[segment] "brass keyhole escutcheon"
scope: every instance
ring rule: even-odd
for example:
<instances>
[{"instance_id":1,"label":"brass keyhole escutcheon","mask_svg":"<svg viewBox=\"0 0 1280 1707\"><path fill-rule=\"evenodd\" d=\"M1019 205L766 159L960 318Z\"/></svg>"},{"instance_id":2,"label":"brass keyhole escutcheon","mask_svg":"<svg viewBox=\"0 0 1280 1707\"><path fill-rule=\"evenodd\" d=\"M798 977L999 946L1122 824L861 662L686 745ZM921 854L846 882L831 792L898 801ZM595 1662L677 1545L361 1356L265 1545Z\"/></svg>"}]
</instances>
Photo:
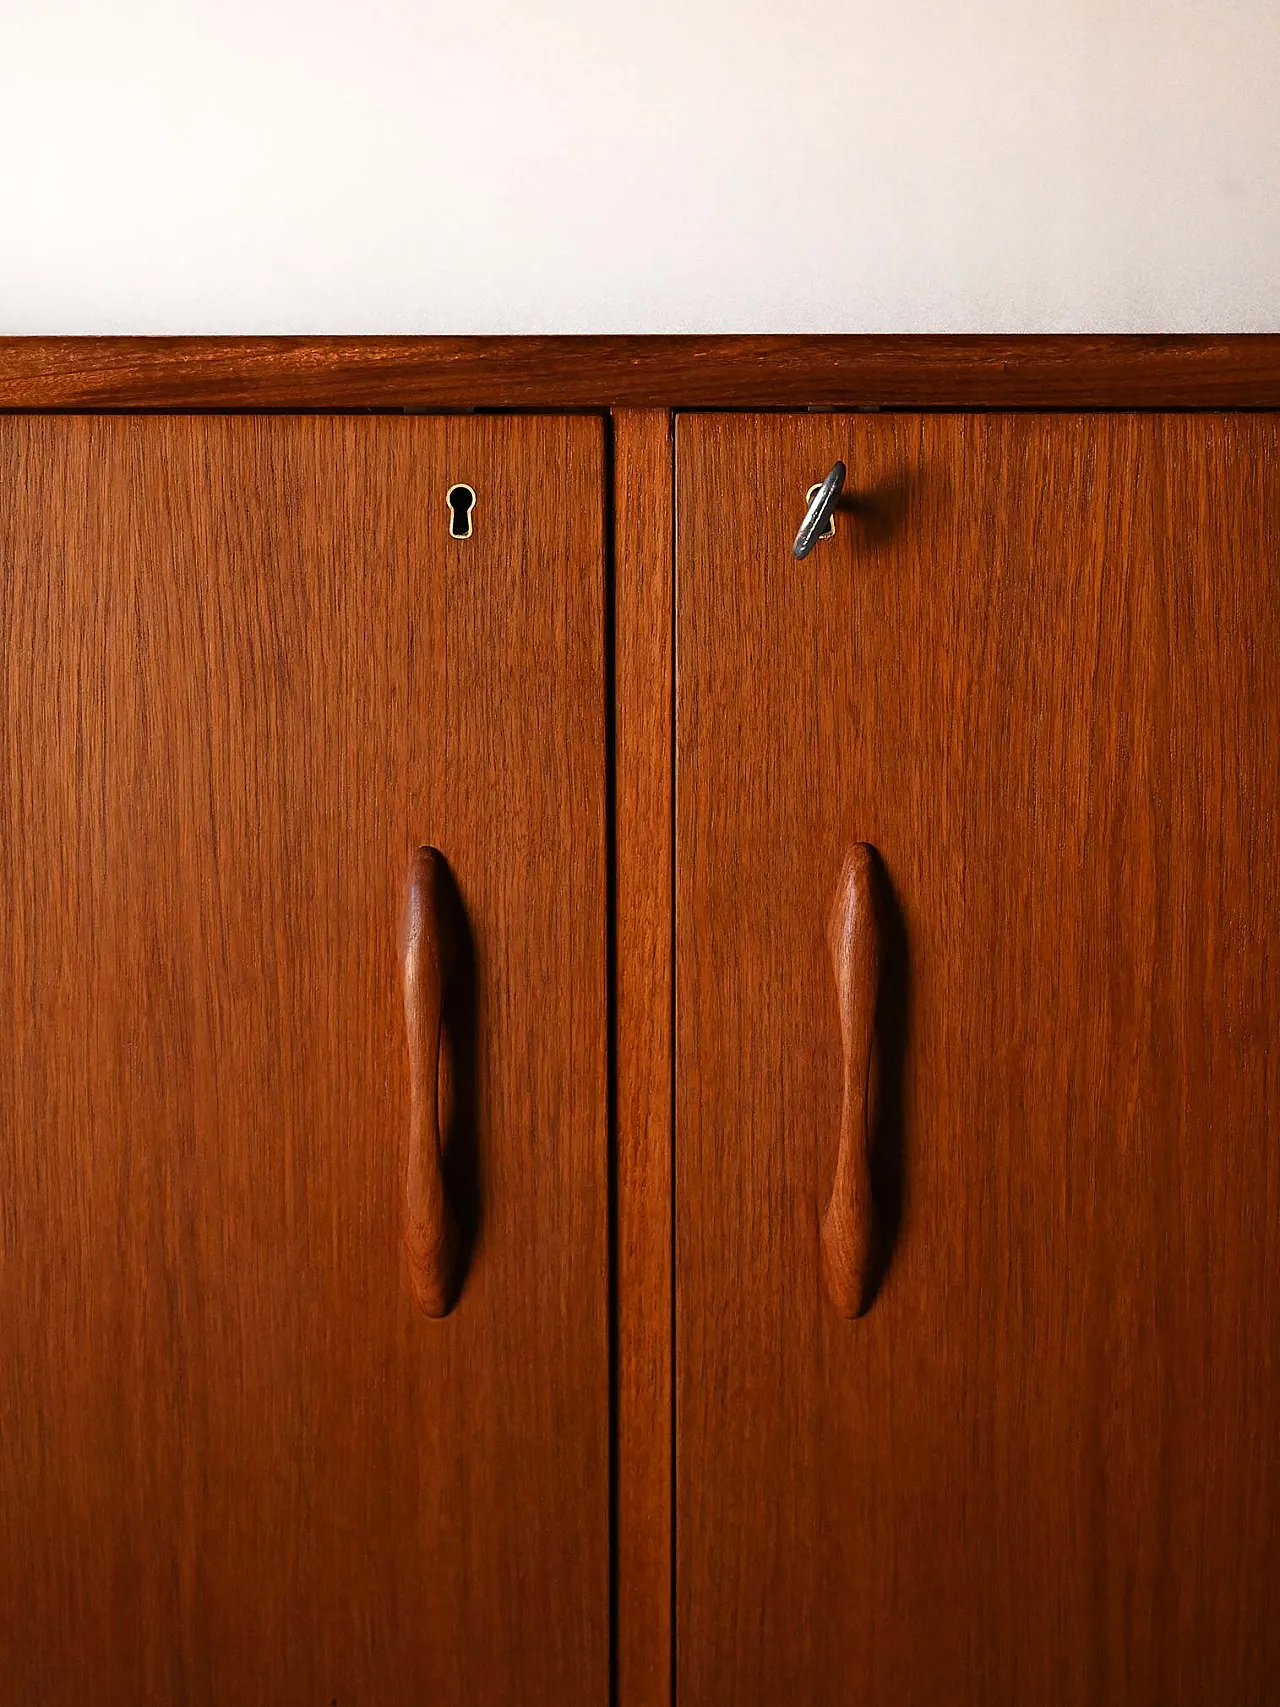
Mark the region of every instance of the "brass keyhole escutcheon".
<instances>
[{"instance_id":1,"label":"brass keyhole escutcheon","mask_svg":"<svg viewBox=\"0 0 1280 1707\"><path fill-rule=\"evenodd\" d=\"M476 493L468 484L458 483L449 487L446 497L450 512L450 536L456 539L465 539L472 536L472 514L476 501Z\"/></svg>"}]
</instances>

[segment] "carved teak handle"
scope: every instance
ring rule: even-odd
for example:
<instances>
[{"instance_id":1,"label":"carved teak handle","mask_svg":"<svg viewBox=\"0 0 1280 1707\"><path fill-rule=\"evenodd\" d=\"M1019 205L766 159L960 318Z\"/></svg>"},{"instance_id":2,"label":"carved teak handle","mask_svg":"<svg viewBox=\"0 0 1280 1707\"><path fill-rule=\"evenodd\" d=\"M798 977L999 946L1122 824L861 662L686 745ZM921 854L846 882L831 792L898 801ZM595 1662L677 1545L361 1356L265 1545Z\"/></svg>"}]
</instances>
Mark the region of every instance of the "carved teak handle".
<instances>
[{"instance_id":1,"label":"carved teak handle","mask_svg":"<svg viewBox=\"0 0 1280 1707\"><path fill-rule=\"evenodd\" d=\"M436 1318L447 1314L453 1301L454 1276L459 1242L456 1221L447 1199L442 1164L450 1114L450 1050L444 1022L445 994L457 955L458 937L452 910L452 888L443 856L434 848L422 847L415 853L410 872L403 938L403 973L410 1074L410 1127L405 1192L405 1244L414 1296L425 1314Z\"/></svg>"},{"instance_id":2,"label":"carved teak handle","mask_svg":"<svg viewBox=\"0 0 1280 1707\"><path fill-rule=\"evenodd\" d=\"M842 1042L844 1086L838 1154L830 1199L822 1223L821 1238L825 1276L831 1298L844 1317L855 1317L861 1311L873 1236L873 1210L869 1162L878 1090L876 1023L883 949L883 916L878 855L868 843L858 843L849 852L841 874L829 924L828 937L836 984Z\"/></svg>"}]
</instances>

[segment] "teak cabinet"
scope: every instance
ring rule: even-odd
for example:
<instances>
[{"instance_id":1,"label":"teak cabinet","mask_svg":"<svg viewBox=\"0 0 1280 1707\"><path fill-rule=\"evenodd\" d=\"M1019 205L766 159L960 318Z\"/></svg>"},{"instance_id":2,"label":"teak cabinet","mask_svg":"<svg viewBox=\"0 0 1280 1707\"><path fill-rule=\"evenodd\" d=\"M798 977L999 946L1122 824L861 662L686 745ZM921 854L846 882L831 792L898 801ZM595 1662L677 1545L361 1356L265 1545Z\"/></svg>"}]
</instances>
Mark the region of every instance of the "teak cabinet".
<instances>
[{"instance_id":1,"label":"teak cabinet","mask_svg":"<svg viewBox=\"0 0 1280 1707\"><path fill-rule=\"evenodd\" d=\"M1280 412L1280 340L18 341L0 345L0 821L6 880L0 943L0 1676L14 1701L662 1705L1270 1702L1280 1673ZM833 534L799 562L790 550L807 492L839 458L849 471Z\"/></svg>"},{"instance_id":2,"label":"teak cabinet","mask_svg":"<svg viewBox=\"0 0 1280 1707\"><path fill-rule=\"evenodd\" d=\"M0 420L0 604L6 646L2 1143L0 1674L13 1701L602 1701L608 1690L609 1524L603 423L590 417L71 416ZM442 1321L419 1311L401 1253L410 1119L402 961L406 879L422 844L448 860L459 946L445 989L457 1104L447 1181L468 1268L460 1307ZM472 538L452 540L444 494L457 481L479 488Z\"/></svg>"},{"instance_id":3,"label":"teak cabinet","mask_svg":"<svg viewBox=\"0 0 1280 1707\"><path fill-rule=\"evenodd\" d=\"M1264 414L1040 414L686 417L677 422L676 1212L677 1696L681 1702L1262 1702L1280 1679L1280 714L1280 418ZM845 1320L826 1293L821 1245L846 1091L829 920L850 846L871 843L883 862L882 975L874 1028L881 1104L867 1164L873 1208L865 1314ZM797 499L840 456L855 490L833 539L793 566L787 556ZM851 1071L868 1072L866 1035L853 1038Z\"/></svg>"}]
</instances>

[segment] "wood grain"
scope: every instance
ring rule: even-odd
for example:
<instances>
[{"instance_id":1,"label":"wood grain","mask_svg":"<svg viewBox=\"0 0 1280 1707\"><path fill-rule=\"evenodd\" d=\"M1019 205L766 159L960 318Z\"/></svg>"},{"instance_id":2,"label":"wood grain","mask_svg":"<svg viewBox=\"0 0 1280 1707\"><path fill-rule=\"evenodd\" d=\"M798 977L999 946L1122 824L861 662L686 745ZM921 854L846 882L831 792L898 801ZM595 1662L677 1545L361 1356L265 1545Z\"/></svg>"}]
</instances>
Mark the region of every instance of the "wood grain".
<instances>
[{"instance_id":1,"label":"wood grain","mask_svg":"<svg viewBox=\"0 0 1280 1707\"><path fill-rule=\"evenodd\" d=\"M1280 406L1280 335L1091 335L1000 336L787 336L36 338L0 338L0 408L396 409L863 406L898 407L1256 408Z\"/></svg>"},{"instance_id":2,"label":"wood grain","mask_svg":"<svg viewBox=\"0 0 1280 1707\"><path fill-rule=\"evenodd\" d=\"M0 922L0 1667L6 1699L47 1703L528 1702L600 1704L608 1690L607 1088L602 423L589 419L67 417L0 421L0 820L6 896ZM400 1221L409 1111L398 937L409 859L425 843L445 851L471 928L456 980L458 1139L450 1188L475 1241L464 1291L446 1321L424 1321L404 1273ZM478 490L473 538L450 541L445 491L458 479Z\"/></svg>"},{"instance_id":3,"label":"wood grain","mask_svg":"<svg viewBox=\"0 0 1280 1707\"><path fill-rule=\"evenodd\" d=\"M1260 414L681 418L677 434L677 1682L680 1701L936 1707L936 1703L1268 1704L1280 1673L1280 1168L1280 920L1274 880L1280 857L1280 421ZM861 838L881 850L903 927L887 939L882 1017L900 1060L883 1087L887 1148L872 1171L876 1205L901 1219L876 1306L851 1331L823 1295L819 1222L839 1115L839 1039L823 932L844 849ZM796 566L789 549L807 489L839 456L851 472L836 538Z\"/></svg>"},{"instance_id":4,"label":"wood grain","mask_svg":"<svg viewBox=\"0 0 1280 1707\"><path fill-rule=\"evenodd\" d=\"M621 411L614 416L616 726L616 1274L617 1278L616 1551L616 1707L668 1707L672 1680L672 945L672 733L672 446L667 411Z\"/></svg>"}]
</instances>

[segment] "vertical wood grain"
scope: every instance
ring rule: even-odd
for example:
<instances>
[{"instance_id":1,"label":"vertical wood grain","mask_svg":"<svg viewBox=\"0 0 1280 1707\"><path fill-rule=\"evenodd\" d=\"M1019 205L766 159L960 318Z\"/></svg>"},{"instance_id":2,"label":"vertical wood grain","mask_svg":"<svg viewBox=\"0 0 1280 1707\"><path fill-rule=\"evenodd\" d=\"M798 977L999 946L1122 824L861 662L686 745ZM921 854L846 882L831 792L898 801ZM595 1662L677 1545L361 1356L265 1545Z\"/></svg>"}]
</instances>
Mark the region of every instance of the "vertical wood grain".
<instances>
[{"instance_id":1,"label":"vertical wood grain","mask_svg":"<svg viewBox=\"0 0 1280 1707\"><path fill-rule=\"evenodd\" d=\"M596 1706L608 1692L608 1428L602 423L584 418L29 417L0 420L0 828L6 885L0 930L0 1673L6 1698L54 1703L429 1701L436 1707L546 1700ZM409 1103L399 959L405 872L423 843L446 853L470 932L467 1036L455 1036L461 1197L475 1232L463 1293L447 1321L426 1321L413 1300L400 1243ZM457 479L477 489L474 538L450 541L445 491Z\"/></svg>"},{"instance_id":2,"label":"vertical wood grain","mask_svg":"<svg viewBox=\"0 0 1280 1707\"><path fill-rule=\"evenodd\" d=\"M614 414L616 724L617 1417L616 1421L617 1707L667 1707L671 1693L672 1472L671 1207L672 1128L672 450L669 414L664 410L621 410Z\"/></svg>"},{"instance_id":3,"label":"vertical wood grain","mask_svg":"<svg viewBox=\"0 0 1280 1707\"><path fill-rule=\"evenodd\" d=\"M677 1638L679 1700L906 1707L975 1702L1195 1704L1271 1702L1280 1670L1280 1168L1280 908L1280 421L1264 415L681 417L677 430ZM901 1222L876 1306L854 1324L831 1311L822 1284L819 1217L834 1165L842 1076L823 932L844 850L857 839L880 849L901 921L886 943L884 995L900 1061L876 1202ZM840 456L850 472L835 539L796 565L788 553L806 490Z\"/></svg>"}]
</instances>

